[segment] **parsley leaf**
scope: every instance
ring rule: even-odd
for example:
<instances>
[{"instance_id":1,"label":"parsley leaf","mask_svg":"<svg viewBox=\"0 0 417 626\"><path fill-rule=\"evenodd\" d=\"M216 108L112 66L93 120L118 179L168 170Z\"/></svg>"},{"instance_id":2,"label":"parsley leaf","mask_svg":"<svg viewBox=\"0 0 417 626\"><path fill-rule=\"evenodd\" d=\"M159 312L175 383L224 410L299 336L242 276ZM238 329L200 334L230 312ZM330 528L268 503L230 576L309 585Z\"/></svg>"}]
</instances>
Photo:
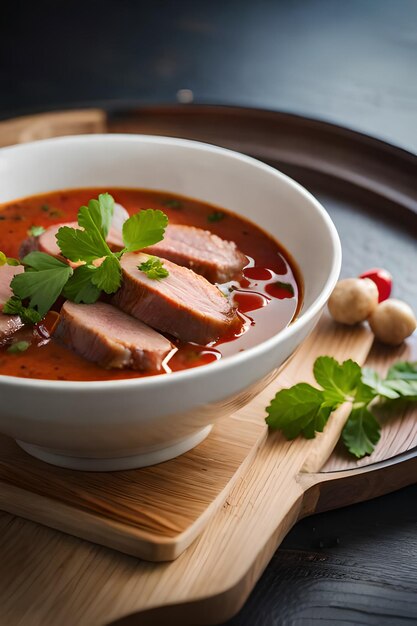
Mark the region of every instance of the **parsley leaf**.
<instances>
[{"instance_id":1,"label":"parsley leaf","mask_svg":"<svg viewBox=\"0 0 417 626\"><path fill-rule=\"evenodd\" d=\"M12 354L16 354L21 353L25 351L29 348L30 344L28 341L19 341L12 344L7 348L7 352Z\"/></svg>"},{"instance_id":2,"label":"parsley leaf","mask_svg":"<svg viewBox=\"0 0 417 626\"><path fill-rule=\"evenodd\" d=\"M393 366L389 369L385 383L392 389L394 390L402 397L410 399L417 399L417 361L413 362L400 362Z\"/></svg>"},{"instance_id":3,"label":"parsley leaf","mask_svg":"<svg viewBox=\"0 0 417 626\"><path fill-rule=\"evenodd\" d=\"M84 265L75 269L73 274L69 279L64 288L63 292L63 296L76 303L80 303L91 304L97 301L100 295L100 290L92 281L92 277L97 270L96 266Z\"/></svg>"},{"instance_id":4,"label":"parsley leaf","mask_svg":"<svg viewBox=\"0 0 417 626\"><path fill-rule=\"evenodd\" d=\"M113 197L106 192L88 202L88 206L81 206L78 212L78 229L63 225L58 231L56 237L58 245L63 256L73 262L80 262L84 264L74 270L67 264L45 253L33 252L27 255L22 262L25 267L25 272L14 277L10 285L14 294L5 305L5 312L20 315L25 323L36 323L45 315L61 293L74 302L94 303L103 291L108 294L114 293L120 287L122 278L120 258L127 251L136 251L158 242L163 238L168 219L163 211L150 209L141 211L123 223L123 235L125 247L121 252L113 253L105 241L111 226L115 205ZM147 269L149 275L157 280L169 274L159 260ZM18 260L8 258L4 253L0 252L0 265L9 264L19 264ZM44 232L43 226L32 226L28 233L32 236L38 236ZM51 214L50 207L41 208Z\"/></svg>"},{"instance_id":5,"label":"parsley leaf","mask_svg":"<svg viewBox=\"0 0 417 626\"><path fill-rule=\"evenodd\" d=\"M148 209L142 210L125 221L123 225L123 239L125 246L124 251L133 252L145 248L162 240L164 236L165 230L168 224L168 218L166 214L159 210Z\"/></svg>"},{"instance_id":6,"label":"parsley leaf","mask_svg":"<svg viewBox=\"0 0 417 626\"><path fill-rule=\"evenodd\" d=\"M376 394L388 399L394 399L398 398L400 394L389 386L379 375L376 371L372 370L369 368L363 368L362 376L362 380L367 386L372 388Z\"/></svg>"},{"instance_id":7,"label":"parsley leaf","mask_svg":"<svg viewBox=\"0 0 417 626\"><path fill-rule=\"evenodd\" d=\"M17 296L13 296L5 302L3 308L3 312L10 315L19 315L23 323L28 324L35 324L41 321L42 317L39 312L34 309L24 306L21 299Z\"/></svg>"},{"instance_id":8,"label":"parsley leaf","mask_svg":"<svg viewBox=\"0 0 417 626\"><path fill-rule=\"evenodd\" d=\"M92 275L91 282L99 289L104 291L108 294L114 293L121 286L121 269L119 259L113 255L111 255L106 257L101 264Z\"/></svg>"},{"instance_id":9,"label":"parsley leaf","mask_svg":"<svg viewBox=\"0 0 417 626\"><path fill-rule=\"evenodd\" d=\"M76 229L66 226L60 228L57 233L56 237L58 245L64 257L69 259L74 262L82 261L90 263L94 260L112 254L100 231L93 219L88 217L88 207L81 207L80 211L83 216L80 221L84 224L90 223L89 230L84 230Z\"/></svg>"},{"instance_id":10,"label":"parsley leaf","mask_svg":"<svg viewBox=\"0 0 417 626\"><path fill-rule=\"evenodd\" d=\"M88 231L93 229L97 229L105 240L109 232L114 211L114 199L110 194L106 193L98 195L98 200L94 199L90 200L87 207L82 205L78 213L78 225Z\"/></svg>"},{"instance_id":11,"label":"parsley leaf","mask_svg":"<svg viewBox=\"0 0 417 626\"><path fill-rule=\"evenodd\" d=\"M359 406L363 404L368 404L374 400L378 396L378 392L371 386L365 383L364 379L361 379L358 384L354 396L354 406Z\"/></svg>"},{"instance_id":12,"label":"parsley leaf","mask_svg":"<svg viewBox=\"0 0 417 626\"><path fill-rule=\"evenodd\" d=\"M391 389L392 391L397 393L399 398L410 399L410 400L417 399L417 381L409 380L401 380L397 379L395 380L385 380L385 386Z\"/></svg>"},{"instance_id":13,"label":"parsley leaf","mask_svg":"<svg viewBox=\"0 0 417 626\"><path fill-rule=\"evenodd\" d=\"M353 394L361 378L361 368L357 363L351 360L347 360L340 364L334 358L326 356L322 356L315 361L313 371L315 379L323 388L327 393L328 397L342 402L346 400L346 396Z\"/></svg>"},{"instance_id":14,"label":"parsley leaf","mask_svg":"<svg viewBox=\"0 0 417 626\"><path fill-rule=\"evenodd\" d=\"M349 401L353 406L342 433L342 438L349 452L359 458L371 453L380 437L380 424L371 411L374 399L383 399L386 407L400 400L411 402L417 401L417 363L398 363L389 370L387 377L384 381L376 372L367 368L362 368L351 359L340 364L332 357L323 356L316 359L313 370L315 378L322 388L318 389L306 383L299 383L290 388L279 391L266 409L268 415L266 421L270 427L281 430L288 439L292 439L301 434L308 438L313 438L316 432L322 431L329 418L330 414L342 404Z\"/></svg>"},{"instance_id":15,"label":"parsley leaf","mask_svg":"<svg viewBox=\"0 0 417 626\"><path fill-rule=\"evenodd\" d=\"M371 454L380 438L380 425L374 416L365 405L359 408L353 409L346 423L342 432L342 439L349 452L358 458Z\"/></svg>"},{"instance_id":16,"label":"parsley leaf","mask_svg":"<svg viewBox=\"0 0 417 626\"><path fill-rule=\"evenodd\" d=\"M384 380L375 372L365 367L363 371L363 380L370 386L374 388L378 395L389 400L394 400L400 398L412 398L417 397L417 363L400 362L389 369L386 379Z\"/></svg>"},{"instance_id":17,"label":"parsley leaf","mask_svg":"<svg viewBox=\"0 0 417 626\"><path fill-rule=\"evenodd\" d=\"M11 282L11 287L15 296L19 297L22 300L29 299L29 306L33 309L37 309L38 313L43 317L51 307L59 296L67 281L73 272L72 268L66 264L51 256L41 252L36 251L28 254L23 260L25 267L25 272L15 275Z\"/></svg>"},{"instance_id":18,"label":"parsley leaf","mask_svg":"<svg viewBox=\"0 0 417 626\"><path fill-rule=\"evenodd\" d=\"M33 225L32 225L30 229L27 232L28 235L34 237L38 237L45 232L45 228L43 226Z\"/></svg>"},{"instance_id":19,"label":"parsley leaf","mask_svg":"<svg viewBox=\"0 0 417 626\"><path fill-rule=\"evenodd\" d=\"M293 439L302 432L308 436L308 438L314 437L315 430L322 431L332 410L332 405L329 406L322 391L306 383L299 383L290 388L279 391L266 409L268 416L266 419L267 424L272 428L281 430L288 439Z\"/></svg>"},{"instance_id":20,"label":"parsley leaf","mask_svg":"<svg viewBox=\"0 0 417 626\"><path fill-rule=\"evenodd\" d=\"M397 379L406 380L417 381L417 361L413 362L399 362L390 368L387 374L387 380L393 380Z\"/></svg>"},{"instance_id":21,"label":"parsley leaf","mask_svg":"<svg viewBox=\"0 0 417 626\"><path fill-rule=\"evenodd\" d=\"M175 209L177 210L182 208L184 206L183 205L181 201L175 198L171 198L163 201L162 204L168 208Z\"/></svg>"},{"instance_id":22,"label":"parsley leaf","mask_svg":"<svg viewBox=\"0 0 417 626\"><path fill-rule=\"evenodd\" d=\"M227 216L224 212L219 210L215 210L207 216L207 220L212 223L214 223L222 220Z\"/></svg>"},{"instance_id":23,"label":"parsley leaf","mask_svg":"<svg viewBox=\"0 0 417 626\"><path fill-rule=\"evenodd\" d=\"M169 271L164 267L162 262L159 258L154 256L150 256L148 260L142 263L138 267L138 269L143 272L151 279L156 280L160 280L167 277L169 275Z\"/></svg>"}]
</instances>

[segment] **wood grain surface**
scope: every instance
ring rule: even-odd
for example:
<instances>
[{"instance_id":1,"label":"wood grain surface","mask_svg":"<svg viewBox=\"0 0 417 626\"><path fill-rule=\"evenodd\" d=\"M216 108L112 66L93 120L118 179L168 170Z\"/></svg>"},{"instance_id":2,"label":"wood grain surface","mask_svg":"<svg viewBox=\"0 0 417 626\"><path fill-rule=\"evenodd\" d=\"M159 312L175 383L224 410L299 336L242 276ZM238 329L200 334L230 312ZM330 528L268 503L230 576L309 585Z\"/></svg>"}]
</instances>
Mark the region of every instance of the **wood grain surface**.
<instances>
[{"instance_id":1,"label":"wood grain surface","mask_svg":"<svg viewBox=\"0 0 417 626\"><path fill-rule=\"evenodd\" d=\"M43 528L6 516L10 526L0 542L0 581L5 580L6 570L1 571L2 564L7 564L7 583L0 591L0 617L11 624L27 622L30 626L59 624L98 625L147 609L155 609L140 617L140 623L162 624L174 620L178 623L205 624L216 623L233 615L244 602L275 549L301 512L304 488L296 478L308 458L313 454L316 444L320 447L323 463L331 453L335 439L332 427L315 440L298 439L290 443L277 433L270 435L246 472L227 498L226 503L213 517L197 540L174 563L154 564L139 561ZM340 359L352 357L363 364L372 344L372 334L365 326L347 330L326 317L273 383L252 402L237 413L240 418L263 421L265 405L278 388L303 380L312 380L312 363L319 354L331 354ZM343 406L332 420L340 433L346 414ZM37 598L37 611L28 615L27 609L34 594ZM172 604L182 606L156 613L155 608ZM48 580L54 581L54 594L48 594L46 590ZM63 582L63 592L57 586L57 579ZM21 555L26 554L23 565Z\"/></svg>"},{"instance_id":2,"label":"wood grain surface","mask_svg":"<svg viewBox=\"0 0 417 626\"><path fill-rule=\"evenodd\" d=\"M15 442L4 436L0 436L0 507L4 510L141 558L156 561L175 559L195 539L218 508L222 506L233 485L242 475L267 435L266 424L254 418L236 416L218 422L208 437L197 447L185 454L170 461L138 470L100 473L74 471L52 466L31 457L20 449Z\"/></svg>"}]
</instances>

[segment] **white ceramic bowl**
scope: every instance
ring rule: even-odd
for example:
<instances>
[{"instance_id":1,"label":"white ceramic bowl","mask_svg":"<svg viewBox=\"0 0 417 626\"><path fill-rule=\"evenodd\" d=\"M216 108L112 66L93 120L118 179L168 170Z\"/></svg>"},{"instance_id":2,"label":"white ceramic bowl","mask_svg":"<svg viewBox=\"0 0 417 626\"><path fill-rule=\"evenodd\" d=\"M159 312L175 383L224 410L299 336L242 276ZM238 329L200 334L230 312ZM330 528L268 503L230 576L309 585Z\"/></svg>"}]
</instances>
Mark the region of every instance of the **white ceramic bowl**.
<instances>
[{"instance_id":1,"label":"white ceramic bowl","mask_svg":"<svg viewBox=\"0 0 417 626\"><path fill-rule=\"evenodd\" d=\"M27 452L48 462L66 467L91 470L109 470L133 468L157 463L174 457L192 448L204 439L216 419L231 413L245 404L266 385L272 374L289 356L315 326L339 275L341 260L341 246L335 227L324 209L303 187L273 168L241 154L197 142L169 138L132 135L92 135L60 138L0 149L0 202L58 189L88 187L137 187L169 191L197 198L233 211L252 220L279 240L298 262L305 284L304 304L298 319L287 328L257 346L209 365L176 373L134 380L97 382L68 382L25 379L0 375L0 431L16 439Z\"/></svg>"}]
</instances>

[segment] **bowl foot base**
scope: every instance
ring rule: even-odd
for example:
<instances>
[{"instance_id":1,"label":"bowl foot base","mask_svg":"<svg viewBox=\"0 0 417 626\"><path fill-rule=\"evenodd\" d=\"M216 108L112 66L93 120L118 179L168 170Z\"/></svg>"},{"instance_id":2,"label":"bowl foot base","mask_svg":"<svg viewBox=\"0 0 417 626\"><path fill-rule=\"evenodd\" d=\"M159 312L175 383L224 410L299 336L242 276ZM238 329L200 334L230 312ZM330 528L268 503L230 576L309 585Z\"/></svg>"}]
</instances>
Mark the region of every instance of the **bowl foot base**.
<instances>
[{"instance_id":1,"label":"bowl foot base","mask_svg":"<svg viewBox=\"0 0 417 626\"><path fill-rule=\"evenodd\" d=\"M212 426L210 425L188 437L179 441L172 445L154 450L117 458L96 458L71 456L55 450L27 443L17 440L16 443L26 452L34 457L50 464L70 469L85 471L113 471L135 469L157 464L174 458L190 450L199 444L207 437L211 430Z\"/></svg>"}]
</instances>

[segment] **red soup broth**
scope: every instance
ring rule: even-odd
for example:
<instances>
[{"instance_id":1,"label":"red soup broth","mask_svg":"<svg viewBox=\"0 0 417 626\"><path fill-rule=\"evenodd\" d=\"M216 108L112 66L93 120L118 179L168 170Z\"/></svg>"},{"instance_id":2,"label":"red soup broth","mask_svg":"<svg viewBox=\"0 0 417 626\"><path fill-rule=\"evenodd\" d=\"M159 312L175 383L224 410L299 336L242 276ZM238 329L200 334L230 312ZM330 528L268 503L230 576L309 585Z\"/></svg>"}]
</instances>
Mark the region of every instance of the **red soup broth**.
<instances>
[{"instance_id":1,"label":"red soup broth","mask_svg":"<svg viewBox=\"0 0 417 626\"><path fill-rule=\"evenodd\" d=\"M131 215L145 208L162 209L168 216L170 223L185 224L209 230L224 239L233 241L248 258L248 263L240 279L220 286L223 291L229 294L242 319L242 326L237 334L224 337L206 347L171 339L178 349L165 365L166 373L201 366L247 349L272 336L290 324L298 314L302 303L302 282L295 263L280 244L253 223L230 212L198 200L165 192L137 189L90 188L51 192L0 205L0 249L8 256L17 257L20 245L33 225L47 227L52 225L76 220L78 208L107 190ZM27 378L81 381L130 379L161 373L155 372L143 373L131 370L107 370L81 357L48 336L48 318L40 329L25 328L14 335L12 341L28 340L32 343L25 352L10 354L7 345L0 348L0 374Z\"/></svg>"}]
</instances>

